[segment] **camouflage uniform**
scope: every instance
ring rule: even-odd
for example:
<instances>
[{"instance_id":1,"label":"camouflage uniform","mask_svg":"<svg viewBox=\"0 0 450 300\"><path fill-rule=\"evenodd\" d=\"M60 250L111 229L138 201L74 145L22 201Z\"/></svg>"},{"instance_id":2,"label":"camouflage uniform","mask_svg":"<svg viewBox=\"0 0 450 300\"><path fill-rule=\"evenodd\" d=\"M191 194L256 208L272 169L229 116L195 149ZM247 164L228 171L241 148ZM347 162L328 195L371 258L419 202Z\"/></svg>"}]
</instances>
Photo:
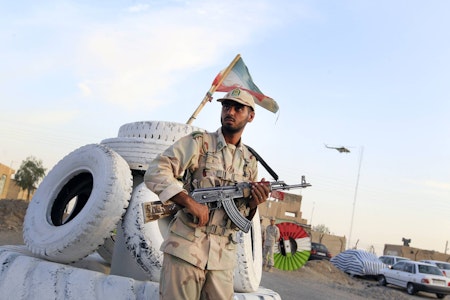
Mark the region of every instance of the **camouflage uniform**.
<instances>
[{"instance_id":1,"label":"camouflage uniform","mask_svg":"<svg viewBox=\"0 0 450 300\"><path fill-rule=\"evenodd\" d=\"M265 240L264 244L263 253L263 264L269 268L269 270L273 267L274 263L273 255L273 251L275 243L279 240L280 236L280 232L278 227L275 225L268 225L266 228Z\"/></svg>"},{"instance_id":2,"label":"camouflage uniform","mask_svg":"<svg viewBox=\"0 0 450 300\"><path fill-rule=\"evenodd\" d=\"M164 256L160 285L160 299L233 299L233 275L236 262L236 246L235 238L236 230L222 207L221 209L211 210L209 220L206 226L199 227L194 224L192 216L183 210L179 210L171 224L169 232L161 246ZM257 162L255 158L242 143L237 146L227 144L220 129L213 133L206 133L196 132L182 138L151 162L144 178L146 184L149 189L155 192L163 203L167 201L180 192L190 192L195 188L230 185L238 182L249 181L256 181L257 175ZM249 210L244 199L235 201L241 213L245 216L249 214Z\"/></svg>"}]
</instances>

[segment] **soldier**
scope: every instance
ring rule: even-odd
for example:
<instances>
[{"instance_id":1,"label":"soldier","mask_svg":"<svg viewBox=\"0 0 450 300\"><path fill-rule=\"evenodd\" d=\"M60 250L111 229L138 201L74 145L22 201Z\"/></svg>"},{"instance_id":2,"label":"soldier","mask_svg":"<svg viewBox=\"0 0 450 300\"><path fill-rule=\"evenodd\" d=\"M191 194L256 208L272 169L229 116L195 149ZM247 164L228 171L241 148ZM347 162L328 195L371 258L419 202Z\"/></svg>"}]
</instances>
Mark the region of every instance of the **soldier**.
<instances>
[{"instance_id":1,"label":"soldier","mask_svg":"<svg viewBox=\"0 0 450 300\"><path fill-rule=\"evenodd\" d=\"M222 102L221 119L221 127L214 133L195 132L180 139L150 163L144 178L147 187L158 195L162 202L172 201L184 207L176 215L170 226L169 232L161 246L164 255L160 283L160 299L166 300L179 299L234 299L233 276L237 258L236 249L236 226L230 221L223 208L209 211L207 206L198 203L187 194L196 188L232 185L238 182L253 182L250 199L235 201L243 216L251 220L255 213L258 205L266 200L269 194L268 185L255 183L257 179L257 161L240 139L246 125L254 120L255 112L255 105L252 94L240 89L235 89L216 101Z\"/></svg>"},{"instance_id":2,"label":"soldier","mask_svg":"<svg viewBox=\"0 0 450 300\"><path fill-rule=\"evenodd\" d=\"M266 229L265 239L263 251L263 269L269 271L267 272L271 272L274 264L273 251L273 250L275 243L277 243L280 238L280 233L279 229L275 224L275 218L271 216L270 221L270 225L267 226Z\"/></svg>"}]
</instances>

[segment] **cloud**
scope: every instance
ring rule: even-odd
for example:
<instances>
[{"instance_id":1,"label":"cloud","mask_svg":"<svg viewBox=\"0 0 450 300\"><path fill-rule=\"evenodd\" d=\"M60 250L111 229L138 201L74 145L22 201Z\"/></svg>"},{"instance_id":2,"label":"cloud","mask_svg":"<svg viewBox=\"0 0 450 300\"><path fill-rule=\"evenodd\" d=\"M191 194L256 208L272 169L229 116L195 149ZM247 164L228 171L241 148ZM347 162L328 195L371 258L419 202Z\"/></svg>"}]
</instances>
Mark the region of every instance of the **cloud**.
<instances>
[{"instance_id":1,"label":"cloud","mask_svg":"<svg viewBox=\"0 0 450 300\"><path fill-rule=\"evenodd\" d=\"M226 66L233 57L247 47L262 44L266 36L278 28L289 26L288 21L296 18L302 10L294 7L290 2L252 1L176 1L155 1L126 6L119 3L108 6L107 11L99 3L83 3L68 1L56 6L49 2L23 7L19 14L12 8L3 24L8 24L0 40L5 46L5 67L0 73L0 78L4 78L8 88L4 92L13 100L18 97L14 89L34 90L38 87L44 91L53 90L55 86L64 89L64 97L74 99L82 97L89 101L126 108L151 108L161 104L163 98L167 103L167 93L180 88L178 84L187 80L198 71L213 67L219 71ZM52 106L55 101L60 101L61 95L48 95L39 101L43 105ZM77 87L74 95L71 87ZM202 85L210 84L203 79Z\"/></svg>"},{"instance_id":2,"label":"cloud","mask_svg":"<svg viewBox=\"0 0 450 300\"><path fill-rule=\"evenodd\" d=\"M149 9L150 5L146 4L138 4L136 5L128 8L128 10L129 12L136 13L144 11L147 11Z\"/></svg>"},{"instance_id":3,"label":"cloud","mask_svg":"<svg viewBox=\"0 0 450 300\"><path fill-rule=\"evenodd\" d=\"M446 182L441 182L428 180L423 183L423 184L428 187L444 190L446 190L450 191L450 183Z\"/></svg>"},{"instance_id":4,"label":"cloud","mask_svg":"<svg viewBox=\"0 0 450 300\"><path fill-rule=\"evenodd\" d=\"M163 93L194 71L216 64L220 64L218 71L229 63L222 61L222 57L230 52L237 54L241 48L250 43L254 43L261 39L281 15L276 15L271 7L263 2L251 2L251 4L237 2L232 4L206 1L200 1L185 5L170 6L156 10L146 5L138 5L127 9L131 13L109 24L89 24L89 29L79 42L78 57L78 74L80 81L79 86L83 95L125 107L142 107L143 102L151 106L159 105L159 102L152 102L148 99L161 99Z\"/></svg>"}]
</instances>

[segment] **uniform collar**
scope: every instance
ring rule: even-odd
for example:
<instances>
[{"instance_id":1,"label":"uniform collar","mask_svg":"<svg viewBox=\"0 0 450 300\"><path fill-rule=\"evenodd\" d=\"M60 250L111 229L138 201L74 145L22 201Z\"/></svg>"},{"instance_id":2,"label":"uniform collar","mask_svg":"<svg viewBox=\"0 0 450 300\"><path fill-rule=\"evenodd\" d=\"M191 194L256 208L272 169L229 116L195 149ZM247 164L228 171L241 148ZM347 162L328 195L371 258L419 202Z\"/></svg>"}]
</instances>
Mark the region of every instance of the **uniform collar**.
<instances>
[{"instance_id":1,"label":"uniform collar","mask_svg":"<svg viewBox=\"0 0 450 300\"><path fill-rule=\"evenodd\" d=\"M216 131L217 137L218 135L217 144L217 150L222 150L225 146L226 148L227 144L223 135L221 128L220 128ZM238 150L242 151L242 136L239 142L237 146L236 144L236 149L240 149Z\"/></svg>"}]
</instances>

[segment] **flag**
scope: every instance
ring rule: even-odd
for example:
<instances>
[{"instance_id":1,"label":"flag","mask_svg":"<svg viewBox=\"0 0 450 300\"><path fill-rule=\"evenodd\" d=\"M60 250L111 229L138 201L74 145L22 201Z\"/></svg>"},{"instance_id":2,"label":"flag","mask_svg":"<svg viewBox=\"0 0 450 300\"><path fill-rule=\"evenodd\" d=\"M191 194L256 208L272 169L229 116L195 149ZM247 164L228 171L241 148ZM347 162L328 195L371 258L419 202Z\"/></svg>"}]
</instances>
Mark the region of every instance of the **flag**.
<instances>
[{"instance_id":1,"label":"flag","mask_svg":"<svg viewBox=\"0 0 450 300\"><path fill-rule=\"evenodd\" d=\"M251 94L255 98L255 103L268 110L274 113L278 112L279 106L275 100L263 94L253 81L247 67L240 56L238 54L237 58L238 58L234 64L223 70L217 75L212 84L216 89L214 90L221 92L229 92L235 88L239 88L245 90ZM229 69L231 66L231 70Z\"/></svg>"}]
</instances>

